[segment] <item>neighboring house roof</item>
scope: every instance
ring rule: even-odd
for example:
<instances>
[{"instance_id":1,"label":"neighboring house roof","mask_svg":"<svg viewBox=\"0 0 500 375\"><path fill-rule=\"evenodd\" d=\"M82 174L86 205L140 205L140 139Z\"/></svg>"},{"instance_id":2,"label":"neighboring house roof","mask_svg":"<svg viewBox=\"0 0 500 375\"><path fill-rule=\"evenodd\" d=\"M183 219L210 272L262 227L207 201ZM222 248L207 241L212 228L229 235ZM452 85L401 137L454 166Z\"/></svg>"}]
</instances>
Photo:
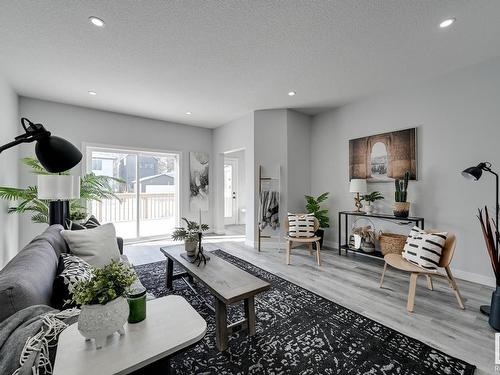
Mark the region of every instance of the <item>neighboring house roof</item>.
<instances>
[{"instance_id":1,"label":"neighboring house roof","mask_svg":"<svg viewBox=\"0 0 500 375\"><path fill-rule=\"evenodd\" d=\"M173 178L175 178L175 173L169 172L171 173L163 173L146 177L139 179L140 184L141 183L158 178L159 177L165 176ZM136 184L136 180L135 180L131 182Z\"/></svg>"}]
</instances>

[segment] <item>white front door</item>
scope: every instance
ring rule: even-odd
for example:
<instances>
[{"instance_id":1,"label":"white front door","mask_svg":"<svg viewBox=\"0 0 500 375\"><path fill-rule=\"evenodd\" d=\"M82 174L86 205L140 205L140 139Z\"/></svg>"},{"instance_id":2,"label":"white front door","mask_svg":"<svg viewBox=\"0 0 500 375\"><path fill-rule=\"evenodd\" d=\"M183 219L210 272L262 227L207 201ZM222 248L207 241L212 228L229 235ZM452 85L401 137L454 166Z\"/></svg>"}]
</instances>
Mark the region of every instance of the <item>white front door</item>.
<instances>
[{"instance_id":1,"label":"white front door","mask_svg":"<svg viewBox=\"0 0 500 375\"><path fill-rule=\"evenodd\" d=\"M224 225L231 225L238 224L238 159L225 158L224 163Z\"/></svg>"}]
</instances>

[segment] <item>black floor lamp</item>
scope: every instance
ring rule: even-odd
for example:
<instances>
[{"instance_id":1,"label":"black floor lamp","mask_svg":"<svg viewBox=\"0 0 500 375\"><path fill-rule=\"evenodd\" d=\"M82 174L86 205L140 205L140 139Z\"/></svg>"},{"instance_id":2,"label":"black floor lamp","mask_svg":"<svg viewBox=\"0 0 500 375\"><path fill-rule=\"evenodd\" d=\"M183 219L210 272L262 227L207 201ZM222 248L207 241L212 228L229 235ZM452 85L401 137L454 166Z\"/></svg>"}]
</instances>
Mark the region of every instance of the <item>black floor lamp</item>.
<instances>
[{"instance_id":1,"label":"black floor lamp","mask_svg":"<svg viewBox=\"0 0 500 375\"><path fill-rule=\"evenodd\" d=\"M470 167L466 169L461 174L468 179L475 181L479 180L481 178L483 171L489 172L495 176L496 182L496 188L495 192L496 196L496 218L495 225L498 225L499 215L499 178L498 174L491 169L492 164L489 162L482 162L476 166ZM481 312L486 315L490 315L490 305L484 305L479 308ZM495 234L496 241L495 244L498 253L499 247L500 236L497 230Z\"/></svg>"},{"instance_id":2,"label":"black floor lamp","mask_svg":"<svg viewBox=\"0 0 500 375\"><path fill-rule=\"evenodd\" d=\"M11 142L0 147L0 153L6 150L22 143L27 143L36 142L35 149L36 156L42 166L50 173L61 173L69 170L77 165L82 160L82 154L73 144L62 138L53 135L40 124L36 124L25 118L21 118L21 124L25 131L25 133L18 136ZM38 197L41 199L46 196L51 198L49 210L50 224L58 223L64 225L64 220L69 214L69 202L66 200L72 198L79 196L79 178L76 186L73 176L55 175L48 175L42 182L40 186L43 190L42 195Z\"/></svg>"}]
</instances>

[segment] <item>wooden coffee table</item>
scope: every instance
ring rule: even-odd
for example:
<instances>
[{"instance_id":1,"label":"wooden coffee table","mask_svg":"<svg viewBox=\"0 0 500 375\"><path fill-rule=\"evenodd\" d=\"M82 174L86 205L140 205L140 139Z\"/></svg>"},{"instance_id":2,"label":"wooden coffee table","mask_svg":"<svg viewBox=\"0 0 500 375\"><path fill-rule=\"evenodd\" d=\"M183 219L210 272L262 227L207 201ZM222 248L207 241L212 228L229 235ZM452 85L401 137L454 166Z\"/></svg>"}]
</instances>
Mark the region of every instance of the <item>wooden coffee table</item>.
<instances>
[{"instance_id":1,"label":"wooden coffee table","mask_svg":"<svg viewBox=\"0 0 500 375\"><path fill-rule=\"evenodd\" d=\"M174 279L187 275L193 277L207 287L215 299L216 335L216 346L221 351L226 350L228 345L228 335L241 330L246 330L251 337L256 333L255 325L256 321L254 295L269 289L271 285L267 282L260 279L215 255L210 252L210 260L205 264L201 263L200 266L189 262L180 255L185 251L183 245L165 247L160 249L167 258L166 288L172 289ZM245 319L229 325L227 323L227 305L233 304L244 300ZM175 275L172 268L175 261L187 272Z\"/></svg>"},{"instance_id":2,"label":"wooden coffee table","mask_svg":"<svg viewBox=\"0 0 500 375\"><path fill-rule=\"evenodd\" d=\"M169 296L147 301L147 318L143 321L138 323L125 325L125 335L121 336L116 333L109 337L105 345L99 350L95 349L95 345L92 341L88 341L77 331L77 322L68 327L60 334L58 344L53 375L98 375L129 374L170 356L196 343L204 337L207 326L206 322L184 298L179 296ZM168 373L168 367L160 373ZM169 365L168 360L165 365Z\"/></svg>"}]
</instances>

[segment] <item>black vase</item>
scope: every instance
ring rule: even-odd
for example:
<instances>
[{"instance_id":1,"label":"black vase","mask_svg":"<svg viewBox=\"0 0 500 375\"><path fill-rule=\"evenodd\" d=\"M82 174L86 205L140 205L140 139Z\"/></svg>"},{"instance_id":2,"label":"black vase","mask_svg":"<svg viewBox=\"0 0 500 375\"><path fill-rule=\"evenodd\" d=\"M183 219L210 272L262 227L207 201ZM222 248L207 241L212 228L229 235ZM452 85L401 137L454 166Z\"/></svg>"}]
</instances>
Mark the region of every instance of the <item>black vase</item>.
<instances>
[{"instance_id":1,"label":"black vase","mask_svg":"<svg viewBox=\"0 0 500 375\"><path fill-rule=\"evenodd\" d=\"M324 248L323 247L324 230L323 229L319 229L315 232L315 236L320 237L320 241L319 239L320 245L320 249ZM314 242L313 247L315 251L316 249L316 245Z\"/></svg>"},{"instance_id":2,"label":"black vase","mask_svg":"<svg viewBox=\"0 0 500 375\"><path fill-rule=\"evenodd\" d=\"M500 331L500 286L497 286L495 291L492 294L491 305L490 309L489 322L490 326L497 331Z\"/></svg>"}]
</instances>

